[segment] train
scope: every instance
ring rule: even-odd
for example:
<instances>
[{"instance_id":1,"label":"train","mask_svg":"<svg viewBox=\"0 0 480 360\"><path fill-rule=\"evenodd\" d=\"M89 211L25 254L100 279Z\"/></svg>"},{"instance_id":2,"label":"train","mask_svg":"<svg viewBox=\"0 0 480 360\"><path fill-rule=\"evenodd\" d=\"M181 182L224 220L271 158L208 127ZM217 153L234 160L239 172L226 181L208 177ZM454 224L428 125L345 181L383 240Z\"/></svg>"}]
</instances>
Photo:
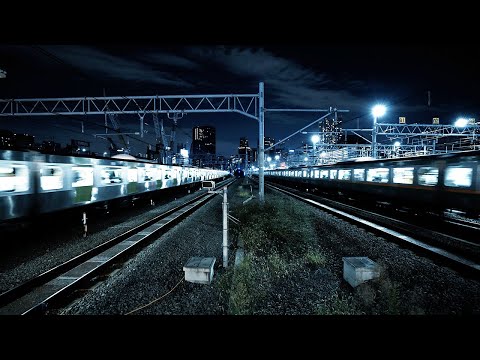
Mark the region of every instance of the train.
<instances>
[{"instance_id":1,"label":"train","mask_svg":"<svg viewBox=\"0 0 480 360\"><path fill-rule=\"evenodd\" d=\"M234 176L237 178L244 178L245 176L244 170L237 168L234 172Z\"/></svg>"},{"instance_id":2,"label":"train","mask_svg":"<svg viewBox=\"0 0 480 360\"><path fill-rule=\"evenodd\" d=\"M480 150L466 151L432 155L385 159L357 159L326 165L270 170L265 170L265 179L304 189L309 191L331 193L366 202L383 202L401 208L415 211L419 213L426 212L432 212L440 214L447 210L453 210L460 211L473 218L478 218L480 211Z\"/></svg>"},{"instance_id":3,"label":"train","mask_svg":"<svg viewBox=\"0 0 480 360\"><path fill-rule=\"evenodd\" d=\"M29 150L24 151L0 150L0 223L94 204L107 204L112 201L143 196L164 189L199 184L204 180L222 180L231 175L228 171L171 165L162 165L137 159L132 156L123 156L123 158L103 158L46 154Z\"/></svg>"}]
</instances>

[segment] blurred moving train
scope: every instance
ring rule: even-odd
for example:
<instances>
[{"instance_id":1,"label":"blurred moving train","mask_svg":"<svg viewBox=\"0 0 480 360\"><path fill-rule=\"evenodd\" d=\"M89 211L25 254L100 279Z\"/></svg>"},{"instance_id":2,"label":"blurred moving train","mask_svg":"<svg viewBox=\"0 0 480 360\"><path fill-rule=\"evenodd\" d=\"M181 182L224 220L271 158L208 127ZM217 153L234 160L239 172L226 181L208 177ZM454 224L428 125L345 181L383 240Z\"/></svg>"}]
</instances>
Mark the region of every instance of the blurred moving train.
<instances>
[{"instance_id":1,"label":"blurred moving train","mask_svg":"<svg viewBox=\"0 0 480 360\"><path fill-rule=\"evenodd\" d=\"M317 192L331 192L364 201L387 202L396 206L423 211L442 212L447 209L453 209L461 211L472 217L478 217L480 213L480 151L467 151L463 152L393 159L347 161L330 165L271 170L265 170L265 179Z\"/></svg>"},{"instance_id":2,"label":"blurred moving train","mask_svg":"<svg viewBox=\"0 0 480 360\"><path fill-rule=\"evenodd\" d=\"M137 196L158 190L191 184L207 180L223 179L230 175L228 171L195 168L170 165L161 165L134 159L93 158L70 156L50 155L32 151L22 151L0 150L0 222L57 211L94 203L106 203L113 200Z\"/></svg>"}]
</instances>

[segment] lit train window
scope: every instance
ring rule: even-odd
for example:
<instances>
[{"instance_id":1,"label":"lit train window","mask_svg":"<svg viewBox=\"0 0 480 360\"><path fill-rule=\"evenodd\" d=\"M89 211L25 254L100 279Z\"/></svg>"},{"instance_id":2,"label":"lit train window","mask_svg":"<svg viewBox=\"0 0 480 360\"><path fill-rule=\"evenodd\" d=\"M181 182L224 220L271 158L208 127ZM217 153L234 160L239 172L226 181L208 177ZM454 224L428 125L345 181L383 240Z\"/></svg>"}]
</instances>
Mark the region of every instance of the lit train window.
<instances>
[{"instance_id":1,"label":"lit train window","mask_svg":"<svg viewBox=\"0 0 480 360\"><path fill-rule=\"evenodd\" d=\"M0 167L0 192L28 191L29 187L29 183L28 168L24 165L5 165L1 164Z\"/></svg>"},{"instance_id":2,"label":"lit train window","mask_svg":"<svg viewBox=\"0 0 480 360\"><path fill-rule=\"evenodd\" d=\"M136 168L129 168L127 172L127 178L128 182L137 182L138 178L138 173Z\"/></svg>"},{"instance_id":3,"label":"lit train window","mask_svg":"<svg viewBox=\"0 0 480 360\"><path fill-rule=\"evenodd\" d=\"M91 167L72 167L73 178L72 183L72 187L93 186L93 168Z\"/></svg>"},{"instance_id":4,"label":"lit train window","mask_svg":"<svg viewBox=\"0 0 480 360\"><path fill-rule=\"evenodd\" d=\"M307 171L305 170L304 169L302 177L307 177Z\"/></svg>"},{"instance_id":5,"label":"lit train window","mask_svg":"<svg viewBox=\"0 0 480 360\"><path fill-rule=\"evenodd\" d=\"M444 185L450 187L470 187L472 183L472 172L473 172L472 168L460 167L451 166L446 168Z\"/></svg>"},{"instance_id":6,"label":"lit train window","mask_svg":"<svg viewBox=\"0 0 480 360\"><path fill-rule=\"evenodd\" d=\"M373 169L368 169L367 172L367 180L365 181L374 182L386 183L388 182L389 170L388 168L377 168Z\"/></svg>"},{"instance_id":7,"label":"lit train window","mask_svg":"<svg viewBox=\"0 0 480 360\"><path fill-rule=\"evenodd\" d=\"M321 170L320 173L320 178L324 179L328 179L329 175L328 174L328 170Z\"/></svg>"},{"instance_id":8,"label":"lit train window","mask_svg":"<svg viewBox=\"0 0 480 360\"><path fill-rule=\"evenodd\" d=\"M353 181L365 181L365 169L354 169L353 174Z\"/></svg>"},{"instance_id":9,"label":"lit train window","mask_svg":"<svg viewBox=\"0 0 480 360\"><path fill-rule=\"evenodd\" d=\"M315 172L315 178L319 178L320 174L320 171L318 170L313 171Z\"/></svg>"},{"instance_id":10,"label":"lit train window","mask_svg":"<svg viewBox=\"0 0 480 360\"><path fill-rule=\"evenodd\" d=\"M144 179L144 181L153 181L157 180L157 172L155 168L151 167L147 167L145 170Z\"/></svg>"},{"instance_id":11,"label":"lit train window","mask_svg":"<svg viewBox=\"0 0 480 360\"><path fill-rule=\"evenodd\" d=\"M428 186L436 186L438 182L438 175L439 171L438 168L434 167L420 167L418 170L418 183L419 185Z\"/></svg>"},{"instance_id":12,"label":"lit train window","mask_svg":"<svg viewBox=\"0 0 480 360\"><path fill-rule=\"evenodd\" d=\"M351 176L351 170L349 169L342 169L338 171L338 179L341 180L350 180Z\"/></svg>"},{"instance_id":13,"label":"lit train window","mask_svg":"<svg viewBox=\"0 0 480 360\"><path fill-rule=\"evenodd\" d=\"M40 185L42 190L52 190L61 189L63 186L63 172L61 168L57 166L44 166L40 171Z\"/></svg>"},{"instance_id":14,"label":"lit train window","mask_svg":"<svg viewBox=\"0 0 480 360\"><path fill-rule=\"evenodd\" d=\"M105 167L100 171L102 183L105 184L115 184L122 183L121 170L123 170L119 167Z\"/></svg>"},{"instance_id":15,"label":"lit train window","mask_svg":"<svg viewBox=\"0 0 480 360\"><path fill-rule=\"evenodd\" d=\"M330 179L337 179L337 170L330 170Z\"/></svg>"},{"instance_id":16,"label":"lit train window","mask_svg":"<svg viewBox=\"0 0 480 360\"><path fill-rule=\"evenodd\" d=\"M393 183L406 184L413 184L413 174L414 168L412 167L406 167L404 168L394 168L393 171Z\"/></svg>"}]
</instances>

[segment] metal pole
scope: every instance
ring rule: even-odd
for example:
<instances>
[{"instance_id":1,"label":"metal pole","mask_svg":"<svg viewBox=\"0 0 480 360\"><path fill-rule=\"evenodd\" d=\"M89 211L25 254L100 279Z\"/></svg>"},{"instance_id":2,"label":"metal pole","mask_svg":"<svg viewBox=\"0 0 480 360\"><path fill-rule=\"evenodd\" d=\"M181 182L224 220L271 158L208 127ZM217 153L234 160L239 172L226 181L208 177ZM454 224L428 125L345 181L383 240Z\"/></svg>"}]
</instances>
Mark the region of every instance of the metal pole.
<instances>
[{"instance_id":1,"label":"metal pole","mask_svg":"<svg viewBox=\"0 0 480 360\"><path fill-rule=\"evenodd\" d=\"M87 219L86 212L83 212L82 221L82 222L84 226L84 230L83 237L86 237L88 232Z\"/></svg>"},{"instance_id":2,"label":"metal pole","mask_svg":"<svg viewBox=\"0 0 480 360\"><path fill-rule=\"evenodd\" d=\"M258 160L259 166L259 199L260 203L265 203L264 192L264 83L260 81L259 86L259 119L258 117L259 123L259 156Z\"/></svg>"},{"instance_id":3,"label":"metal pole","mask_svg":"<svg viewBox=\"0 0 480 360\"><path fill-rule=\"evenodd\" d=\"M226 268L228 267L228 212L227 191L227 186L223 186L223 202L222 206L223 210L223 267Z\"/></svg>"},{"instance_id":4,"label":"metal pole","mask_svg":"<svg viewBox=\"0 0 480 360\"><path fill-rule=\"evenodd\" d=\"M374 118L372 132L372 157L376 159L377 157L376 137L377 133L377 118L375 115Z\"/></svg>"}]
</instances>

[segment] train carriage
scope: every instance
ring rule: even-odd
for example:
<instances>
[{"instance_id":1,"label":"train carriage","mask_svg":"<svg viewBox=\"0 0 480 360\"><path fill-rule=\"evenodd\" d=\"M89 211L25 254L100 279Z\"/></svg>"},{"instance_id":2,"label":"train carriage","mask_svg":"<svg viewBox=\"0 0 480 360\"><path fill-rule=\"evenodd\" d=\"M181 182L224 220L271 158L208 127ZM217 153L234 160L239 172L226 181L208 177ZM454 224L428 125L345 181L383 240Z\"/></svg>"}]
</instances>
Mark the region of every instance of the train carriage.
<instances>
[{"instance_id":1,"label":"train carriage","mask_svg":"<svg viewBox=\"0 0 480 360\"><path fill-rule=\"evenodd\" d=\"M442 211L446 209L453 209L463 211L472 216L477 216L480 212L480 150L463 152L405 158L339 162L332 165L305 167L277 170L265 170L266 177L276 181L299 187L345 195L367 201L379 201L388 202L398 206L413 208L424 211Z\"/></svg>"},{"instance_id":2,"label":"train carriage","mask_svg":"<svg viewBox=\"0 0 480 360\"><path fill-rule=\"evenodd\" d=\"M104 203L116 200L120 200L158 190L200 182L203 178L216 179L228 177L229 172L220 170L187 168L171 165L162 165L134 159L111 159L41 154L33 151L22 151L0 150L0 221L8 220L52 212L95 203Z\"/></svg>"}]
</instances>

